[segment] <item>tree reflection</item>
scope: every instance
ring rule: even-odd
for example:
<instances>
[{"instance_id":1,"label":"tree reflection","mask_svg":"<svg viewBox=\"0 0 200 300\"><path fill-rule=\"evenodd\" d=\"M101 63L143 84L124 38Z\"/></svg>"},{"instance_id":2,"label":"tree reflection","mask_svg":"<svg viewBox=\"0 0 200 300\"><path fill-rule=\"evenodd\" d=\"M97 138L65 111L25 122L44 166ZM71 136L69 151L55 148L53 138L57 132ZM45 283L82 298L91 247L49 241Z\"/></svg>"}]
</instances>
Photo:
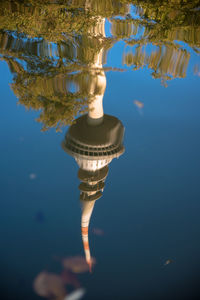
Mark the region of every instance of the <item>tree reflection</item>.
<instances>
[{"instance_id":1,"label":"tree reflection","mask_svg":"<svg viewBox=\"0 0 200 300\"><path fill-rule=\"evenodd\" d=\"M40 1L31 0L27 1L5 1L0 3L0 56L8 63L10 70L13 74L13 82L11 86L20 103L29 109L40 110L38 121L43 124L43 130L54 126L58 130L63 126L72 123L75 117L87 111L87 104L92 101L99 91L92 88L91 82L99 78L98 72L102 72L102 67L106 62L107 52L117 41L124 41L126 46L124 51L123 60L124 65L136 69L148 66L152 71L152 78L160 78L165 85L166 80L185 77L190 57L190 51L179 45L179 41L186 43L195 51L199 53L200 41L200 16L198 10L199 1L183 1L179 0L173 1L150 0L136 1L123 0L119 1L95 0L72 0L69 5L68 1ZM110 23L111 36L106 38L105 31L105 17ZM96 64L97 56L101 57L102 65Z\"/></svg>"},{"instance_id":2,"label":"tree reflection","mask_svg":"<svg viewBox=\"0 0 200 300\"><path fill-rule=\"evenodd\" d=\"M133 66L133 69L137 69L146 66L146 65L153 70L152 75L153 78L161 78L162 81L166 80L170 80L174 78L182 78L186 77L186 71L189 63L190 55L185 49L177 48L173 48L167 45L166 46L162 45L163 46L158 46L148 54L146 50L146 46L144 47L138 46L134 49L135 51L124 54L123 61L127 66Z\"/></svg>"}]
</instances>

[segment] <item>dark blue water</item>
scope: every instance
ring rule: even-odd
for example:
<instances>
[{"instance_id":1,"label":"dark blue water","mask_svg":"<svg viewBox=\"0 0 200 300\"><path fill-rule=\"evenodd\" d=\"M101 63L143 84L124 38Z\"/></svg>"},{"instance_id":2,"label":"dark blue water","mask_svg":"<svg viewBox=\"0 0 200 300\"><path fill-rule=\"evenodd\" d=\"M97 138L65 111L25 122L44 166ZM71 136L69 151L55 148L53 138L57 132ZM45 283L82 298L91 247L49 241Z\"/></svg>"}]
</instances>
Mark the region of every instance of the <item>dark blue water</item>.
<instances>
[{"instance_id":1,"label":"dark blue water","mask_svg":"<svg viewBox=\"0 0 200 300\"><path fill-rule=\"evenodd\" d=\"M193 71L194 65L199 63L199 57L190 46L184 45L191 55L185 78L176 78L168 82L168 86L164 87L159 79L152 78L150 69L146 67L135 71L123 64L122 58L125 47L124 41L119 41L109 51L105 67L125 68L125 72L110 71L106 72L107 85L103 100L104 112L119 118L125 127L124 143L125 152L119 159L115 159L111 162L102 198L96 202L90 224L89 238L91 254L97 259L92 274L86 273L77 275L86 292L84 299L192 299L199 293L200 243L200 220L199 216L200 206L199 174L200 166L200 119L199 78ZM33 110L27 111L23 105L17 105L18 99L10 88L13 78L6 61L0 61L0 74L1 106L0 115L1 133L0 153L1 169L0 176L1 196L0 205L1 235L0 258L2 299L40 299L33 290L33 280L43 270L60 274L61 270L61 258L71 256L84 255L81 237L80 223L81 213L78 188L79 182L77 177L78 167L74 159L63 151L61 144L68 127L62 128L62 132L57 132L52 128L45 132L41 132L42 125L34 120L39 116L39 112ZM103 234L97 235L92 233L93 228L99 228ZM134 100L142 101L143 109L134 104Z\"/></svg>"}]
</instances>

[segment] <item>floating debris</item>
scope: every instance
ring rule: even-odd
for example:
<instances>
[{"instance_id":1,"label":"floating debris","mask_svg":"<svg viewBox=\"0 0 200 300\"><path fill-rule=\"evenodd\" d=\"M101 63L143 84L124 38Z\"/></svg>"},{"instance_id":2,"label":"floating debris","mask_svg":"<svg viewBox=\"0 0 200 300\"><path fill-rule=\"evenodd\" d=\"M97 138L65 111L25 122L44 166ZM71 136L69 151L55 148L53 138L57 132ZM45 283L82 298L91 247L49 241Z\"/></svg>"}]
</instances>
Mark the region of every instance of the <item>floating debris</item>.
<instances>
[{"instance_id":1,"label":"floating debris","mask_svg":"<svg viewBox=\"0 0 200 300\"><path fill-rule=\"evenodd\" d=\"M32 180L36 179L37 175L34 173L30 173L29 176L30 179Z\"/></svg>"},{"instance_id":2,"label":"floating debris","mask_svg":"<svg viewBox=\"0 0 200 300\"><path fill-rule=\"evenodd\" d=\"M97 235L98 236L103 236L104 234L103 230L102 230L98 228L93 228L92 230L93 234Z\"/></svg>"},{"instance_id":3,"label":"floating debris","mask_svg":"<svg viewBox=\"0 0 200 300\"><path fill-rule=\"evenodd\" d=\"M86 291L85 289L81 288L78 289L72 292L63 299L64 300L78 300L80 299L85 295Z\"/></svg>"},{"instance_id":4,"label":"floating debris","mask_svg":"<svg viewBox=\"0 0 200 300\"><path fill-rule=\"evenodd\" d=\"M62 276L57 275L53 273L49 273L49 272L44 271L40 273L39 274L35 279L33 285L34 290L39 296L47 298L63 299L66 296L67 292L65 288L65 285L61 277Z\"/></svg>"},{"instance_id":5,"label":"floating debris","mask_svg":"<svg viewBox=\"0 0 200 300\"><path fill-rule=\"evenodd\" d=\"M168 265L173 262L171 259L167 259L169 260L166 260L164 264L165 266Z\"/></svg>"},{"instance_id":6,"label":"floating debris","mask_svg":"<svg viewBox=\"0 0 200 300\"><path fill-rule=\"evenodd\" d=\"M140 101L136 100L133 101L136 106L140 109L142 109L144 107L144 103Z\"/></svg>"},{"instance_id":7,"label":"floating debris","mask_svg":"<svg viewBox=\"0 0 200 300\"><path fill-rule=\"evenodd\" d=\"M85 258L81 256L74 256L72 257L68 257L63 259L62 263L64 268L69 270L73 272L74 273L83 273L89 271L89 268L88 263L87 263ZM92 264L95 264L96 262L96 261L93 257L92 260Z\"/></svg>"}]
</instances>

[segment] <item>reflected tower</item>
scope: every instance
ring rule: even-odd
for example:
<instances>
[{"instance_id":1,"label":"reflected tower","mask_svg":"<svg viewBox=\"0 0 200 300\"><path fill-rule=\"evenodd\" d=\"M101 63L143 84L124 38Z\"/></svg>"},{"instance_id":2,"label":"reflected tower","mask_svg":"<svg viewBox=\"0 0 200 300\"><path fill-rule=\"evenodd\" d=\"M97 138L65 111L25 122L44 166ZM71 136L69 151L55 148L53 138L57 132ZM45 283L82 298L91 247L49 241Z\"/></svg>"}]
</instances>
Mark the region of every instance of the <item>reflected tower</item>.
<instances>
[{"instance_id":1,"label":"reflected tower","mask_svg":"<svg viewBox=\"0 0 200 300\"><path fill-rule=\"evenodd\" d=\"M80 194L80 200L82 204L82 214L81 221L82 237L86 260L91 271L92 265L88 237L88 232L89 224L95 202L102 196L105 184L105 180L108 174L108 166L112 159L120 156L124 151L123 140L124 128L120 120L113 116L104 114L103 109L103 97L106 86L106 77L102 67L103 49L102 47L94 56L93 63L89 65L90 81L88 84L88 95L90 99L88 106L88 113L80 117L76 120L76 123L69 127L62 145L63 149L70 155L74 157L79 167L78 176L81 182L79 186ZM93 31L93 35L97 35L103 38L105 37L104 25L105 21L104 18L100 18Z\"/></svg>"},{"instance_id":2,"label":"reflected tower","mask_svg":"<svg viewBox=\"0 0 200 300\"><path fill-rule=\"evenodd\" d=\"M81 220L82 236L86 260L90 268L92 264L89 247L88 236L88 229L91 216L95 203L102 195L105 184L105 180L108 174L108 166L112 159L120 156L124 151L123 140L124 128L120 120L113 116L104 114L99 102L103 100L98 100L95 104L95 108L87 114L82 116L77 119L75 124L70 127L66 134L65 139L62 144L63 149L69 154L74 157L79 167L78 176L81 182L79 186L80 194L80 200L82 204L82 216ZM96 115L99 110L99 117L95 118L93 114L94 110Z\"/></svg>"},{"instance_id":3,"label":"reflected tower","mask_svg":"<svg viewBox=\"0 0 200 300\"><path fill-rule=\"evenodd\" d=\"M62 144L64 150L69 154L74 157L79 166L78 177L81 182L79 186L80 194L80 200L82 204L82 216L81 220L82 236L86 260L91 269L92 264L89 247L88 236L88 229L91 216L95 203L102 195L105 184L105 180L108 174L108 166L112 159L120 156L124 152L123 141L124 128L121 122L116 117L104 114L101 118L96 119L91 117L91 112L77 119L76 123L71 126L66 134L65 139Z\"/></svg>"}]
</instances>

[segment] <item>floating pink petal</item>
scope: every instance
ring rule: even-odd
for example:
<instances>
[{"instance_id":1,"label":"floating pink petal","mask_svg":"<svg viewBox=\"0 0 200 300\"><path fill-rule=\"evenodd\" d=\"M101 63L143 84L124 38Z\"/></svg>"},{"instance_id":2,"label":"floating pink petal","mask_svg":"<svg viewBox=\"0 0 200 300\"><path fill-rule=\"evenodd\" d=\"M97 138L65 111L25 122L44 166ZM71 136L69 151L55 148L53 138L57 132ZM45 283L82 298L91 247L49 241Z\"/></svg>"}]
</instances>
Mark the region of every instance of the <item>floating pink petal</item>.
<instances>
[{"instance_id":1,"label":"floating pink petal","mask_svg":"<svg viewBox=\"0 0 200 300\"><path fill-rule=\"evenodd\" d=\"M60 276L53 273L49 273L49 272L44 271L40 273L39 273L37 277L35 279L33 285L34 290L39 296L47 298L63 299L66 295L67 293L65 287L65 285L61 277Z\"/></svg>"},{"instance_id":2,"label":"floating pink petal","mask_svg":"<svg viewBox=\"0 0 200 300\"><path fill-rule=\"evenodd\" d=\"M139 108L142 109L144 107L144 103L140 101L136 100L134 100L134 104Z\"/></svg>"}]
</instances>

